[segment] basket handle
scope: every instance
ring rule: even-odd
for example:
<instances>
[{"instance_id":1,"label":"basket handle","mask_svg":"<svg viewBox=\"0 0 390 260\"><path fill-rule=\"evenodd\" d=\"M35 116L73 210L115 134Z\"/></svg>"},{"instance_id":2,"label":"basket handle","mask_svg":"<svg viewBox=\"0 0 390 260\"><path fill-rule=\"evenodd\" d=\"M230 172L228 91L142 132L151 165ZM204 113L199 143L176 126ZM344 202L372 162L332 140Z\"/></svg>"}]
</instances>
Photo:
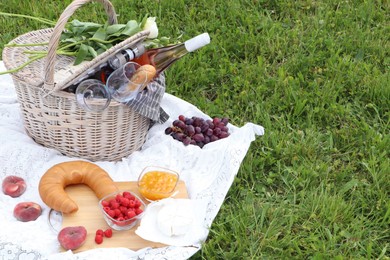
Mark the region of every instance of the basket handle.
<instances>
[{"instance_id":1,"label":"basket handle","mask_svg":"<svg viewBox=\"0 0 390 260\"><path fill-rule=\"evenodd\" d=\"M48 46L48 52L44 69L45 73L44 78L44 88L50 90L54 90L54 81L55 63L56 53L60 38L63 31L68 20L74 13L77 9L83 5L93 1L99 2L103 5L106 12L108 16L108 20L109 24L117 24L117 16L115 10L113 6L109 0L74 0L63 12L59 18L55 26L52 34L49 41Z\"/></svg>"}]
</instances>

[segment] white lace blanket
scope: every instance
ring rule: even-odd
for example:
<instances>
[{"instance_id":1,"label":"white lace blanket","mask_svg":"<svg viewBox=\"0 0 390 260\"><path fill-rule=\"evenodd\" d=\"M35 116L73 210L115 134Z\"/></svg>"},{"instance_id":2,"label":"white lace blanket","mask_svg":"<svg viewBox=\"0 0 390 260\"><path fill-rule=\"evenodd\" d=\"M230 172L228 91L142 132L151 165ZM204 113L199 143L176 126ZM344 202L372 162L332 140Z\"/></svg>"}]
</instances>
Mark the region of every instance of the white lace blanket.
<instances>
[{"instance_id":1,"label":"white lace blanket","mask_svg":"<svg viewBox=\"0 0 390 260\"><path fill-rule=\"evenodd\" d=\"M10 75L2 75L0 79L0 178L1 182L7 174L20 176L27 180L27 190L20 198L12 198L0 192L0 255L2 260L9 259L187 259L193 255L201 248L201 244L190 247L169 246L157 249L147 248L136 251L120 248L95 249L75 254L70 251L63 253L58 252L57 234L49 227L47 220L49 209L41 200L38 193L38 185L40 178L48 168L58 163L76 159L61 155L58 151L40 146L27 136L24 129L12 81ZM165 94L162 103L162 107L171 117L165 124L153 126L141 151L136 152L119 162L97 162L95 163L107 171L115 181L132 181L137 179L137 175L146 165L159 165L174 169L181 173L181 178L186 182L189 195L191 199L205 199L208 203L204 221L205 225L210 226L218 212L246 154L251 143L257 135L263 135L264 130L261 126L249 123L240 128L230 124L228 129L232 134L227 138L207 145L202 149L191 145L186 147L171 137L164 134L164 130L180 114L191 116L208 116L192 105L169 94ZM23 201L35 201L43 206L43 214L36 221L28 222L19 222L13 216L12 212L15 205ZM0 61L0 71L5 71L4 65Z\"/></svg>"}]
</instances>

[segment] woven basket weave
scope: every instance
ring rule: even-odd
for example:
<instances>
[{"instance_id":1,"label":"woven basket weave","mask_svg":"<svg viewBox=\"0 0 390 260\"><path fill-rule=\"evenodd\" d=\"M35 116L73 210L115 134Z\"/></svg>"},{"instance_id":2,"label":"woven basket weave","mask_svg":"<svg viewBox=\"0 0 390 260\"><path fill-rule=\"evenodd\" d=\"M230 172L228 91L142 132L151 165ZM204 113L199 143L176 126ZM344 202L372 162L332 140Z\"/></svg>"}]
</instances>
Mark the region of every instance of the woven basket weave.
<instances>
[{"instance_id":1,"label":"woven basket weave","mask_svg":"<svg viewBox=\"0 0 390 260\"><path fill-rule=\"evenodd\" d=\"M85 62L73 67L74 57L55 55L61 34L69 18L78 8L93 0L75 0L65 9L54 28L35 31L22 35L13 40L12 43L23 44L49 42L47 46L21 47L12 47L4 48L3 55L3 60L7 69L16 68L28 60L27 54L23 53L27 50L48 50L46 59L37 60L12 75L13 80L21 108L26 131L35 141L43 146L56 149L66 156L83 158L93 161L116 161L131 154L143 145L151 123L149 119L142 116L124 104L112 101L107 109L100 113L88 112L79 107L76 102L74 94L61 90L83 76L89 69L105 62L116 53L121 50L129 47L145 39L149 32L145 31L139 33L114 46L91 61ZM110 24L117 23L116 14L112 4L107 0L94 0L102 3L108 16Z\"/></svg>"}]
</instances>

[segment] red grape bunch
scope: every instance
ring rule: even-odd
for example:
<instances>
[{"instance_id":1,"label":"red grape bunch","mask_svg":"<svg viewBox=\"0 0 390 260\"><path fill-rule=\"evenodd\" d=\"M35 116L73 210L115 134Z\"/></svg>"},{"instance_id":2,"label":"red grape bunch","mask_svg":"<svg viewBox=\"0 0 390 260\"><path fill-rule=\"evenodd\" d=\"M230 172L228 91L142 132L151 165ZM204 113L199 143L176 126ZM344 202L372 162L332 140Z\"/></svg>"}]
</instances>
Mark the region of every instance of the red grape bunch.
<instances>
[{"instance_id":1,"label":"red grape bunch","mask_svg":"<svg viewBox=\"0 0 390 260\"><path fill-rule=\"evenodd\" d=\"M212 119L205 119L198 117L194 116L190 118L180 115L177 119L173 121L172 126L165 129L165 134L170 135L175 139L181 142L186 146L190 144L199 146L201 149L205 145L212 142L228 137L229 133L227 125L230 119L226 118L220 118L216 117Z\"/></svg>"}]
</instances>

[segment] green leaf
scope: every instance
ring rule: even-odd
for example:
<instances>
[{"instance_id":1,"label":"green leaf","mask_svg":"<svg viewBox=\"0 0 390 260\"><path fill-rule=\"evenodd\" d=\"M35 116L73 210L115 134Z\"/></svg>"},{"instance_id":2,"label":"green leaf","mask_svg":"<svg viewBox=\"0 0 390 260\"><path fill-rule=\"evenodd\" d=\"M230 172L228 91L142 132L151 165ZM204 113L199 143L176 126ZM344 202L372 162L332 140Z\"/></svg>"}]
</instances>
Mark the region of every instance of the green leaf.
<instances>
[{"instance_id":1,"label":"green leaf","mask_svg":"<svg viewBox=\"0 0 390 260\"><path fill-rule=\"evenodd\" d=\"M113 24L115 25L111 25L107 26L107 27L106 31L107 35L111 35L116 33L124 29L127 26L124 24Z\"/></svg>"},{"instance_id":2,"label":"green leaf","mask_svg":"<svg viewBox=\"0 0 390 260\"><path fill-rule=\"evenodd\" d=\"M101 48L101 49L106 50L109 48L104 44L99 42L95 42L95 44Z\"/></svg>"},{"instance_id":3,"label":"green leaf","mask_svg":"<svg viewBox=\"0 0 390 260\"><path fill-rule=\"evenodd\" d=\"M61 42L62 40L66 40L72 38L73 36L74 35L68 32L63 32L60 37Z\"/></svg>"},{"instance_id":4,"label":"green leaf","mask_svg":"<svg viewBox=\"0 0 390 260\"><path fill-rule=\"evenodd\" d=\"M76 27L83 26L80 24L82 24L79 20L75 19L72 20L72 21L67 24L67 26L72 27Z\"/></svg>"},{"instance_id":5,"label":"green leaf","mask_svg":"<svg viewBox=\"0 0 390 260\"><path fill-rule=\"evenodd\" d=\"M131 36L135 34L140 31L141 31L141 29L138 24L135 20L130 20L126 25L126 26L122 32L121 31L121 35Z\"/></svg>"},{"instance_id":6,"label":"green leaf","mask_svg":"<svg viewBox=\"0 0 390 260\"><path fill-rule=\"evenodd\" d=\"M99 55L105 52L106 50L107 49L99 48L97 51L97 55Z\"/></svg>"},{"instance_id":7,"label":"green leaf","mask_svg":"<svg viewBox=\"0 0 390 260\"><path fill-rule=\"evenodd\" d=\"M84 22L86 23L83 23L85 30L83 31L87 32L96 31L101 28L102 28L102 25L100 24L88 22Z\"/></svg>"},{"instance_id":8,"label":"green leaf","mask_svg":"<svg viewBox=\"0 0 390 260\"><path fill-rule=\"evenodd\" d=\"M93 34L92 38L95 38L101 40L105 40L107 36L107 34L104 28L100 28Z\"/></svg>"},{"instance_id":9,"label":"green leaf","mask_svg":"<svg viewBox=\"0 0 390 260\"><path fill-rule=\"evenodd\" d=\"M75 43L78 41L76 39L72 38L65 38L60 40L62 41L60 42L67 43Z\"/></svg>"},{"instance_id":10,"label":"green leaf","mask_svg":"<svg viewBox=\"0 0 390 260\"><path fill-rule=\"evenodd\" d=\"M68 24L66 28L75 35L81 35L87 32L95 31L102 27L102 25L100 24L88 22L80 22L80 21L76 19L68 23Z\"/></svg>"},{"instance_id":11,"label":"green leaf","mask_svg":"<svg viewBox=\"0 0 390 260\"><path fill-rule=\"evenodd\" d=\"M94 58L98 55L96 51L93 47L89 46L88 47L88 51L92 58Z\"/></svg>"},{"instance_id":12,"label":"green leaf","mask_svg":"<svg viewBox=\"0 0 390 260\"><path fill-rule=\"evenodd\" d=\"M74 65L78 65L79 64L83 61L84 61L87 56L88 56L89 50L88 51L88 46L84 44L81 44L77 54L76 57L74 64Z\"/></svg>"},{"instance_id":13,"label":"green leaf","mask_svg":"<svg viewBox=\"0 0 390 260\"><path fill-rule=\"evenodd\" d=\"M76 19L73 20L67 24L67 27L71 27L69 28L76 27L81 27L90 29L93 28L97 29L98 28L102 27L102 25L97 23L87 22L82 22Z\"/></svg>"}]
</instances>

